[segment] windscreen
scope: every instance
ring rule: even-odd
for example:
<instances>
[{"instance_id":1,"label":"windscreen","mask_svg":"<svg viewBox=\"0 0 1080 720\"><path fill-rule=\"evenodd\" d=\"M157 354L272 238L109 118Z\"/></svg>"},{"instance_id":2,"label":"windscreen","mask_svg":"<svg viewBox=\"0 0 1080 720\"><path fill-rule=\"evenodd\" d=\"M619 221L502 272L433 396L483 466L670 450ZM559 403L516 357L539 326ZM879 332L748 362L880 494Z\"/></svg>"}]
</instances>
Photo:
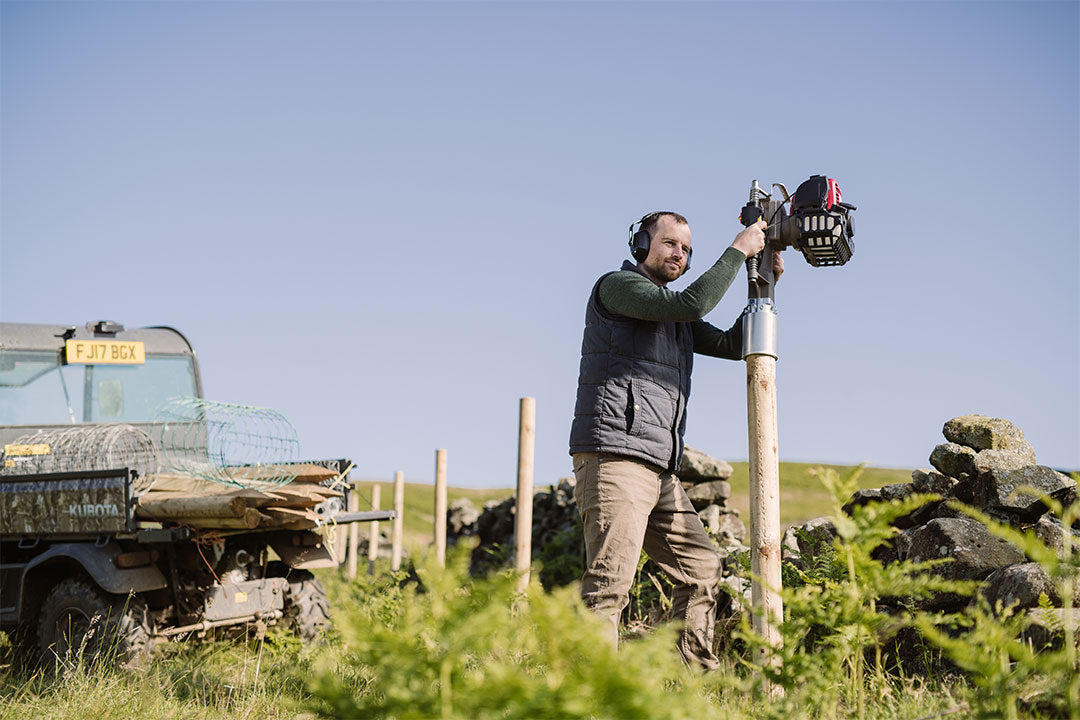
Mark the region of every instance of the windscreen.
<instances>
[{"instance_id":1,"label":"windscreen","mask_svg":"<svg viewBox=\"0 0 1080 720\"><path fill-rule=\"evenodd\" d=\"M197 396L193 359L186 355L147 355L145 363L128 365L62 364L62 353L48 351L0 350L0 425L43 425L100 422L151 422L160 408L171 398Z\"/></svg>"}]
</instances>

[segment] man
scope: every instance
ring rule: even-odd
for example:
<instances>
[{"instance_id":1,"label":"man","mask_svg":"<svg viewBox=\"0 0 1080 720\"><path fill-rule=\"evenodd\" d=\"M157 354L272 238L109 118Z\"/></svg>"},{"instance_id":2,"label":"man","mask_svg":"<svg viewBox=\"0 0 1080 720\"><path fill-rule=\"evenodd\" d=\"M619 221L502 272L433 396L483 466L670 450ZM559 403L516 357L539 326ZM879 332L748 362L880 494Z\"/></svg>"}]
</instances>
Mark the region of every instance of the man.
<instances>
[{"instance_id":1,"label":"man","mask_svg":"<svg viewBox=\"0 0 1080 720\"><path fill-rule=\"evenodd\" d=\"M691 233L685 217L665 210L644 216L630 243L639 242L637 265L625 260L621 270L603 275L594 286L587 305L575 414L569 440L576 480L575 499L584 524L586 567L581 590L585 604L610 622L613 642L617 644L619 623L642 549L674 582L673 612L683 625L677 646L684 659L710 669L719 664L712 650L719 558L676 475L682 457L685 416L694 353L736 360L741 359L741 321L725 332L701 319L715 307L747 259L764 249L764 220L742 230L713 266L681 292L665 287L686 272L691 254ZM773 264L777 277L784 271L781 257L774 252Z\"/></svg>"}]
</instances>

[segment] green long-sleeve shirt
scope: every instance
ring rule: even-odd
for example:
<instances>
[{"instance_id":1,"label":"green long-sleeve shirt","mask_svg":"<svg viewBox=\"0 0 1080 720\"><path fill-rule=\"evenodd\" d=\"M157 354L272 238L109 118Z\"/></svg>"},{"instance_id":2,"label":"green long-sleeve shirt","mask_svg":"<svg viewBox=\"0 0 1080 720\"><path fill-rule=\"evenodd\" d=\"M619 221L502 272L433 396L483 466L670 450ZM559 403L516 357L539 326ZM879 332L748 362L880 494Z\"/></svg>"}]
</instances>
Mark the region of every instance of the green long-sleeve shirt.
<instances>
[{"instance_id":1,"label":"green long-sleeve shirt","mask_svg":"<svg viewBox=\"0 0 1080 720\"><path fill-rule=\"evenodd\" d=\"M682 291L673 291L657 285L638 272L622 271L610 274L602 282L599 289L599 299L607 310L627 317L656 322L689 322L693 333L695 353L736 360L741 358L742 330L739 320L726 332L701 319L716 306L733 281L746 258L740 250L728 247L714 265Z\"/></svg>"}]
</instances>

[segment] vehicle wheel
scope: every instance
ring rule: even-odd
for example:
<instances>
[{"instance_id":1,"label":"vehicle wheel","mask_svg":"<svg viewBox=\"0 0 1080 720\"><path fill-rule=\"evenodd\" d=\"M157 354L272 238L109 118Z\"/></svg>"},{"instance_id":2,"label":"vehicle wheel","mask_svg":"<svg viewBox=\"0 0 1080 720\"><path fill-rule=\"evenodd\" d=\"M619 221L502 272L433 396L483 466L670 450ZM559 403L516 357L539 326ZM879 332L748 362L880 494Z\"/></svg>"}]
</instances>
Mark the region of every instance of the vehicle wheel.
<instances>
[{"instance_id":1,"label":"vehicle wheel","mask_svg":"<svg viewBox=\"0 0 1080 720\"><path fill-rule=\"evenodd\" d=\"M103 662L114 662L123 667L134 668L145 666L150 656L150 629L145 604L138 597L122 598L106 594L91 582L79 579L66 579L52 588L44 600L39 617L37 631L37 642L42 664L47 668L58 669L81 660L88 665Z\"/></svg>"},{"instance_id":2,"label":"vehicle wheel","mask_svg":"<svg viewBox=\"0 0 1080 720\"><path fill-rule=\"evenodd\" d=\"M309 571L290 568L282 562L273 562L268 564L268 577L284 577L289 584L285 596L282 624L306 643L318 641L329 625L329 604L325 591L320 583Z\"/></svg>"}]
</instances>

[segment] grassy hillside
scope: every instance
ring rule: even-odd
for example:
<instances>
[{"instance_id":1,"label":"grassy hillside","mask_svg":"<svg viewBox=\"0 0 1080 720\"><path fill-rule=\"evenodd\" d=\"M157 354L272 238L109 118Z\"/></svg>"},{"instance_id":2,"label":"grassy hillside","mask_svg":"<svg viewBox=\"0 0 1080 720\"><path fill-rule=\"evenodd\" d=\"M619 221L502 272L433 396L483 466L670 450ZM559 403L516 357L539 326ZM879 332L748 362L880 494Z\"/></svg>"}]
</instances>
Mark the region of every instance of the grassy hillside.
<instances>
[{"instance_id":1,"label":"grassy hillside","mask_svg":"<svg viewBox=\"0 0 1080 720\"><path fill-rule=\"evenodd\" d=\"M786 527L829 512L829 500L821 485L811 473L814 468L831 467L843 474L854 469L849 466L842 466L800 463L781 463L781 523ZM405 545L415 548L430 543L433 535L434 503L434 486L429 484L405 483ZM739 509L745 519L748 512L749 469L747 463L733 463L734 474L731 479L732 495L729 506ZM910 482L911 470L875 468L866 468L860 479L860 487L879 487L886 484ZM448 501L463 497L470 499L480 509L487 500L501 500L513 495L514 489L476 489L448 488ZM377 483L381 489L381 507L392 508L393 482L366 482L360 481L360 509L370 508L371 487ZM546 490L547 484L537 483L537 490Z\"/></svg>"},{"instance_id":2,"label":"grassy hillside","mask_svg":"<svg viewBox=\"0 0 1080 720\"><path fill-rule=\"evenodd\" d=\"M833 468L842 475L855 470L853 466L827 465L816 463L780 463L781 523L783 527L800 524L812 518L830 513L830 500L822 485L811 472L818 468ZM734 473L731 479L732 495L728 502L729 506L739 509L745 519L749 510L749 473L748 462L732 463ZM911 482L911 470L865 467L859 479L859 488L876 488L887 484Z\"/></svg>"}]
</instances>

